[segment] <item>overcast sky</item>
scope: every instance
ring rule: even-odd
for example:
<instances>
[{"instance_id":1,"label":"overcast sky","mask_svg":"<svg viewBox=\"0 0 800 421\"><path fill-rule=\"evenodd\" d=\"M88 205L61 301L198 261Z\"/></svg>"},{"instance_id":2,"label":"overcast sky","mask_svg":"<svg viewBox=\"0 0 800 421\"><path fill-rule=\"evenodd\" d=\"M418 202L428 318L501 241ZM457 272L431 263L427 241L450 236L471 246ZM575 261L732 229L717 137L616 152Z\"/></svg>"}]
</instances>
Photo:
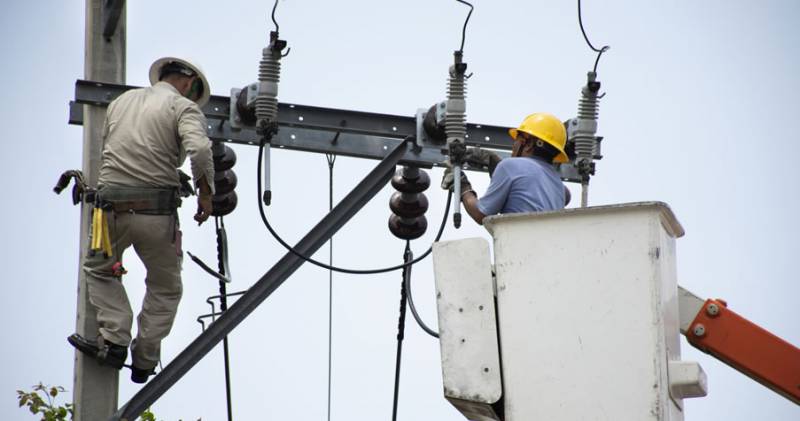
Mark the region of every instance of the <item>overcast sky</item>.
<instances>
[{"instance_id":1,"label":"overcast sky","mask_svg":"<svg viewBox=\"0 0 800 421\"><path fill-rule=\"evenodd\" d=\"M677 243L679 284L703 297L723 297L734 310L795 345L800 344L800 288L797 277L798 194L795 161L800 154L796 125L800 109L797 99L800 5L793 1L584 1L584 21L593 43L613 46L600 62L599 77L607 94L600 109L599 134L604 136L603 154L589 192L592 205L654 200L668 202L687 232ZM72 388L73 351L64 339L75 329L79 212L66 197L55 196L50 189L63 170L81 167L82 128L67 125L68 101L74 97L74 81L84 76L84 2L75 1L9 2L0 17L0 79L4 84L0 113L4 129L5 194L2 207L5 302L0 311L6 324L0 358L6 365L0 380L0 413L3 419L29 419L16 405L15 390L40 382ZM282 36L293 49L283 63L280 101L408 116L444 98L447 69L458 46L467 8L454 1L284 1L277 10ZM476 1L464 50L469 67L468 121L513 127L528 113L548 110L563 119L575 116L580 89L595 58L580 35L574 1ZM303 266L231 335L234 416L238 420L327 418L328 273L315 267ZM256 81L258 60L273 24L267 19L272 1L138 1L127 4L127 85L146 85L149 64L164 55L190 56L203 65L215 95ZM387 420L391 414L400 274L334 277L332 420ZM708 375L709 397L686 401L686 420L800 420L799 407L682 341L683 359L698 361ZM328 180L325 156L278 150L273 155L273 204L269 211L277 230L294 243L326 213ZM240 207L227 218L234 291L248 287L285 253L259 224L254 183L256 148L237 146ZM460 420L460 414L443 399L438 344L408 320L398 418L406 420ZM336 236L334 259L341 267L366 268L396 264L402 259L403 244L386 230L390 188L386 188ZM152 407L160 420L222 420L225 412L221 349L215 349ZM173 331L162 347L166 364L201 331L194 318L209 311L204 298L217 293L217 283L185 260L184 296ZM199 228L190 222L195 206L181 208L185 248L213 263L215 255L213 223ZM414 294L423 317L432 325L437 321L430 259L414 267ZM335 164L335 199L341 198L376 162L341 157ZM431 170L429 233L412 244L418 255L428 247L442 213L445 193L436 187L442 170ZM132 254L124 260L129 271L124 280L136 310L142 301L144 271ZM443 238L491 237L469 220L458 232L449 225ZM124 371L120 383L120 405L138 390ZM470 177L479 193L489 184L487 175Z\"/></svg>"}]
</instances>

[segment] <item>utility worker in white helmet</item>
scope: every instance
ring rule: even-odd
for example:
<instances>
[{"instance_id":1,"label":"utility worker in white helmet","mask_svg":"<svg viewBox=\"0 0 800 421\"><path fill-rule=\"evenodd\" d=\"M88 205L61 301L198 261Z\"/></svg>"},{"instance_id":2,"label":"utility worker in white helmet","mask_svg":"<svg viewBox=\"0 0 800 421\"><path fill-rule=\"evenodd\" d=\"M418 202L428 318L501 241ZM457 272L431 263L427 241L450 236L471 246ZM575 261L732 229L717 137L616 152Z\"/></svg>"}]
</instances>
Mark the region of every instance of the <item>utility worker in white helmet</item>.
<instances>
[{"instance_id":1,"label":"utility worker in white helmet","mask_svg":"<svg viewBox=\"0 0 800 421\"><path fill-rule=\"evenodd\" d=\"M69 336L68 341L79 350L98 359L101 364L120 369L126 360L129 344L132 352L132 382L145 383L160 360L160 342L170 332L182 294L181 271L182 260L181 237L176 209L180 204L179 189L181 182L178 169L188 155L191 161L191 171L198 194L198 209L194 218L200 225L211 216L214 173L211 144L206 134L206 120L201 108L210 98L210 87L202 71L189 61L167 56L153 63L149 72L151 87L126 91L108 106L104 130L104 143L95 205L108 212L107 226L111 241L111 257L98 253L86 257L82 265L86 275L89 300L96 309L99 330L95 337ZM137 319L138 329L136 338L132 340L133 313L122 280L122 255L129 246L133 247L147 270L145 298Z\"/></svg>"},{"instance_id":2,"label":"utility worker in white helmet","mask_svg":"<svg viewBox=\"0 0 800 421\"><path fill-rule=\"evenodd\" d=\"M478 148L467 149L464 160L468 163L488 167L491 179L490 184L484 196L479 199L462 170L461 175L462 202L465 209L472 219L481 225L486 216L500 214L557 210L564 208L570 199L569 191L562 182L554 164L570 161L564 150L566 142L566 131L561 121L550 113L534 113L525 118L518 128L509 130L510 135L514 141L511 158L502 160L496 153ZM441 188L452 190L453 186L452 168L448 168L445 172Z\"/></svg>"}]
</instances>

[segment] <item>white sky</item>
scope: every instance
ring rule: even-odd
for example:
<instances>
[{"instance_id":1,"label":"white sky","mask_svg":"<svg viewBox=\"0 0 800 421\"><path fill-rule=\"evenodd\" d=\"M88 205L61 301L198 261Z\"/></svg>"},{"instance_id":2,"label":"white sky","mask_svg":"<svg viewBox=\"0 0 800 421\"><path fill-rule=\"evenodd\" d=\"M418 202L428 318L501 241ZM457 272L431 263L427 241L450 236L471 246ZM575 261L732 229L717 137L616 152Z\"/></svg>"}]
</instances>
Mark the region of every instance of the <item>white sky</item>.
<instances>
[{"instance_id":1,"label":"white sky","mask_svg":"<svg viewBox=\"0 0 800 421\"><path fill-rule=\"evenodd\" d=\"M584 2L584 21L592 42L613 46L600 62L599 77L608 94L602 103L598 133L606 138L590 194L593 205L658 199L670 205L688 233L677 241L679 283L699 295L725 298L731 308L795 345L800 344L800 317L796 263L799 203L794 158L800 155L795 126L800 108L796 99L800 7L794 1L645 2L610 0ZM7 299L1 310L6 325L0 359L8 365L0 379L0 415L5 419L27 419L16 406L15 391L41 381L72 388L73 352L64 339L75 329L79 210L50 190L62 170L81 167L81 128L66 125L75 80L83 76L84 1L8 3L0 20L0 76L5 85L3 102L5 193L0 215L4 222L2 251ZM408 116L444 98L446 75L467 9L454 1L284 1L277 10L282 34L293 50L283 63L280 101ZM580 36L574 1L478 1L467 34L465 58L474 74L468 89L468 121L511 126L532 111L549 111L564 119L575 115L580 88L595 58ZM327 388L327 272L311 266L302 268L231 334L235 419L325 419ZM144 86L149 63L163 55L190 55L203 65L216 95L256 80L258 60L272 26L267 17L273 2L149 1L141 0L128 4L127 84ZM389 419L391 411L400 274L377 276L334 276L334 379L332 420ZM787 420L800 418L799 407L683 342L684 359L699 361L708 375L709 397L686 401L686 420ZM294 243L327 212L327 169L324 156L276 150L273 165L273 206L268 210L280 233ZM226 219L232 251L233 290L244 289L257 279L285 253L260 226L255 207L255 148L237 147L240 207ZM462 417L442 398L438 343L421 332L409 318L405 343L399 418L457 420ZM386 188L336 236L335 261L341 266L363 268L397 264L404 245L386 230L390 189ZM225 417L221 348L214 350L152 408L161 420L219 420ZM185 260L185 295L171 336L164 342L163 359L168 362L201 331L194 319L209 310L204 298L217 293L217 284ZM214 262L213 223L199 229L190 222L194 206L182 208L186 249ZM414 268L414 295L425 320L435 325L432 267L429 260ZM367 173L376 162L342 158L336 161L335 195L337 200ZM441 189L431 188L430 232L413 247L420 254L435 235L445 196ZM143 271L137 259L128 257L126 283L135 308L141 303ZM444 239L489 235L469 220L461 230L446 229ZM121 405L139 388L121 375ZM489 177L472 175L473 186L482 193ZM436 185L442 171L430 173Z\"/></svg>"}]
</instances>

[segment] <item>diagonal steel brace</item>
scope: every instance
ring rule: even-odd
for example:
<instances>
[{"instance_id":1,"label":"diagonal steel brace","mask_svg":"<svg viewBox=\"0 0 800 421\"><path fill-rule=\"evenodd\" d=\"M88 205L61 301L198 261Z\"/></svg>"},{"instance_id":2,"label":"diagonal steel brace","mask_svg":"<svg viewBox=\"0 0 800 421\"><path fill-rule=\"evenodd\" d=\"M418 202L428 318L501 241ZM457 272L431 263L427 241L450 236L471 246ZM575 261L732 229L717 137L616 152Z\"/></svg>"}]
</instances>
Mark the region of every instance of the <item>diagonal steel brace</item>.
<instances>
[{"instance_id":1,"label":"diagonal steel brace","mask_svg":"<svg viewBox=\"0 0 800 421\"><path fill-rule=\"evenodd\" d=\"M290 251L279 261L225 312L190 344L172 361L108 420L112 421L133 421L168 390L283 283L292 274L305 262ZM297 244L293 249L305 256L311 256L323 245L353 216L386 185L394 174L395 167L411 148L410 142L406 141L396 146L354 189L303 238Z\"/></svg>"}]
</instances>

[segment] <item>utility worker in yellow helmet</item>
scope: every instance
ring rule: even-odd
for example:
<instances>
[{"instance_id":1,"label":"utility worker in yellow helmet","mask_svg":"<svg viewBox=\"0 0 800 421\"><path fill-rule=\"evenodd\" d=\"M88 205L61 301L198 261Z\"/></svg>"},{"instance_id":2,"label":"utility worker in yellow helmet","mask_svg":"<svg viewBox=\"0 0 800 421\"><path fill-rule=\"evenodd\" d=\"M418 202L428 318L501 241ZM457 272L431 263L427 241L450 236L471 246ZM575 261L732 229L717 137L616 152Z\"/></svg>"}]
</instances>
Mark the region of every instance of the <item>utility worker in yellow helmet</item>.
<instances>
[{"instance_id":1,"label":"utility worker in yellow helmet","mask_svg":"<svg viewBox=\"0 0 800 421\"><path fill-rule=\"evenodd\" d=\"M80 351L97 359L100 364L120 369L126 360L130 344L132 356L132 382L145 383L160 359L160 342L170 332L182 294L181 269L182 254L177 209L180 204L179 189L182 181L178 170L188 155L191 161L191 171L198 193L198 209L194 219L199 223L206 221L212 212L212 201L214 172L210 139L206 135L206 119L200 108L209 100L210 85L199 67L183 58L166 57L153 62L149 74L152 86L128 91L121 95L107 107L102 156L95 206L110 215L104 225L110 233L110 253L89 254L83 262L89 300L97 311L98 332L87 332L86 338L76 333L68 338L69 343ZM122 253L132 245L147 270L145 298L137 319L138 331L134 339L131 334L133 314L122 280Z\"/></svg>"},{"instance_id":2,"label":"utility worker in yellow helmet","mask_svg":"<svg viewBox=\"0 0 800 421\"><path fill-rule=\"evenodd\" d=\"M564 150L566 142L566 131L561 121L550 113L535 113L526 117L517 129L509 129L509 134L514 141L511 158L502 160L496 153L478 148L468 149L465 156L465 162L479 165L488 166L491 179L490 184L484 196L479 199L462 171L461 187L462 191L462 202L466 211L478 224L482 224L484 218L490 215L527 212L548 211L562 209L569 201L569 192L562 182L554 164L570 161ZM452 170L447 168L442 183L442 188L452 190L453 182Z\"/></svg>"}]
</instances>

